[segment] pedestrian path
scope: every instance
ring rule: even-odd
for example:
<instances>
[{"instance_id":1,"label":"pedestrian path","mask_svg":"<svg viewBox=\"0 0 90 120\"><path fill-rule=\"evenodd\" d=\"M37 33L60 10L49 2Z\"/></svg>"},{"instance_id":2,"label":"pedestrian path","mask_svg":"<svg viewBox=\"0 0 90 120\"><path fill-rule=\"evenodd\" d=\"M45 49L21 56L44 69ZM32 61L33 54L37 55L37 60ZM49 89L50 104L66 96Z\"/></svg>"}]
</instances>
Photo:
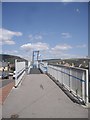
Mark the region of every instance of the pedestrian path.
<instances>
[{"instance_id":1,"label":"pedestrian path","mask_svg":"<svg viewBox=\"0 0 90 120\"><path fill-rule=\"evenodd\" d=\"M13 115L15 115L19 117L20 118L88 118L88 110L85 108L77 104L72 102L60 88L46 75L44 74L28 74L30 75L26 75L21 84L18 88L16 88L12 89L12 90L3 105L2 114L4 119L5 118L9 118Z\"/></svg>"},{"instance_id":2,"label":"pedestrian path","mask_svg":"<svg viewBox=\"0 0 90 120\"><path fill-rule=\"evenodd\" d=\"M30 73L31 74L41 74L41 71L37 68L31 68Z\"/></svg>"}]
</instances>

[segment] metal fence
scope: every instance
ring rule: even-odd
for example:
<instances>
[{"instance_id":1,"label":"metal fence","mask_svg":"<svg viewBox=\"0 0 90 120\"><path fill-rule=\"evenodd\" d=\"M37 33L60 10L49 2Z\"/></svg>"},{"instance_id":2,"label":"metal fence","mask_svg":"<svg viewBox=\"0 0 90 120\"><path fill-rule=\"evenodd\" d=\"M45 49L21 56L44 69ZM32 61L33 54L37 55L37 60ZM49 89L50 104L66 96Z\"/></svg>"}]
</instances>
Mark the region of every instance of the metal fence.
<instances>
[{"instance_id":1,"label":"metal fence","mask_svg":"<svg viewBox=\"0 0 90 120\"><path fill-rule=\"evenodd\" d=\"M42 61L39 65L39 67L43 73L46 73L47 71L47 63L43 62Z\"/></svg>"},{"instance_id":2,"label":"metal fence","mask_svg":"<svg viewBox=\"0 0 90 120\"><path fill-rule=\"evenodd\" d=\"M15 61L15 87L19 86L18 85L21 81L21 80L25 73L26 65L25 67L25 62L18 62L16 59Z\"/></svg>"},{"instance_id":3,"label":"metal fence","mask_svg":"<svg viewBox=\"0 0 90 120\"><path fill-rule=\"evenodd\" d=\"M70 91L81 99L86 103L84 104L88 104L88 70L74 67L58 66L48 65L47 68L47 72L51 75L63 85Z\"/></svg>"},{"instance_id":4,"label":"metal fence","mask_svg":"<svg viewBox=\"0 0 90 120\"><path fill-rule=\"evenodd\" d=\"M31 67L32 69L31 65L31 62L29 60L28 62L28 75L30 72Z\"/></svg>"}]
</instances>

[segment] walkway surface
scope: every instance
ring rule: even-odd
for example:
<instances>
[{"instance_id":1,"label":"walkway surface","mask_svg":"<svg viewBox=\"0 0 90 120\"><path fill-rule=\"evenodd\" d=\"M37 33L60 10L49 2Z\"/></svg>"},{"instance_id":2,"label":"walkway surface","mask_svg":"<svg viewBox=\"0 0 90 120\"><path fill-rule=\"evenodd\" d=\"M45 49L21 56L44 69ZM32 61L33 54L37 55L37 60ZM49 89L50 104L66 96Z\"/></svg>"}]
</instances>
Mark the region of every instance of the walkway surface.
<instances>
[{"instance_id":1,"label":"walkway surface","mask_svg":"<svg viewBox=\"0 0 90 120\"><path fill-rule=\"evenodd\" d=\"M37 68L31 68L30 73L31 74L41 74L41 71Z\"/></svg>"},{"instance_id":2,"label":"walkway surface","mask_svg":"<svg viewBox=\"0 0 90 120\"><path fill-rule=\"evenodd\" d=\"M17 88L13 88L3 105L2 114L4 119L5 118L10 118L11 116L12 115L16 115L16 113L19 117L20 118L88 118L88 110L85 108L77 104L72 102L58 86L46 75L44 74L29 74L31 75L26 75L20 86Z\"/></svg>"}]
</instances>

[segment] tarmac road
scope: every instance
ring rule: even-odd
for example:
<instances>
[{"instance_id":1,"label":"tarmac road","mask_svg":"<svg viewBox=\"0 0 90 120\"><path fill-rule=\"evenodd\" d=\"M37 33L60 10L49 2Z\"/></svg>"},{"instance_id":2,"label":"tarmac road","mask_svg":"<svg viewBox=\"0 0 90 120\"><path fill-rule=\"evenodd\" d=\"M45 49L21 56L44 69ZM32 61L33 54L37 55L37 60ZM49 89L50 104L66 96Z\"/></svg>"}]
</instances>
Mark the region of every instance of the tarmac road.
<instances>
[{"instance_id":1,"label":"tarmac road","mask_svg":"<svg viewBox=\"0 0 90 120\"><path fill-rule=\"evenodd\" d=\"M0 88L1 88L14 81L13 79L3 79L5 80L0 80Z\"/></svg>"}]
</instances>

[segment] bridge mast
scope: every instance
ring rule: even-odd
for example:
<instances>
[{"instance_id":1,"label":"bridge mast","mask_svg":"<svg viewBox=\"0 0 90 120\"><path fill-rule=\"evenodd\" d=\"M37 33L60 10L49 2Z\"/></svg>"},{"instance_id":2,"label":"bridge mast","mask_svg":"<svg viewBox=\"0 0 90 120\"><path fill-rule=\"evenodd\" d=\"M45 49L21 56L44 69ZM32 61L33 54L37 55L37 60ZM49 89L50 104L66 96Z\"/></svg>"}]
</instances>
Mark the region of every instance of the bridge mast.
<instances>
[{"instance_id":1,"label":"bridge mast","mask_svg":"<svg viewBox=\"0 0 90 120\"><path fill-rule=\"evenodd\" d=\"M33 67L35 66L33 65L37 66L38 67L39 54L39 50L37 51L33 51L32 60ZM35 65L35 64L35 60L37 64L37 65ZM34 59L36 58L36 60Z\"/></svg>"}]
</instances>

